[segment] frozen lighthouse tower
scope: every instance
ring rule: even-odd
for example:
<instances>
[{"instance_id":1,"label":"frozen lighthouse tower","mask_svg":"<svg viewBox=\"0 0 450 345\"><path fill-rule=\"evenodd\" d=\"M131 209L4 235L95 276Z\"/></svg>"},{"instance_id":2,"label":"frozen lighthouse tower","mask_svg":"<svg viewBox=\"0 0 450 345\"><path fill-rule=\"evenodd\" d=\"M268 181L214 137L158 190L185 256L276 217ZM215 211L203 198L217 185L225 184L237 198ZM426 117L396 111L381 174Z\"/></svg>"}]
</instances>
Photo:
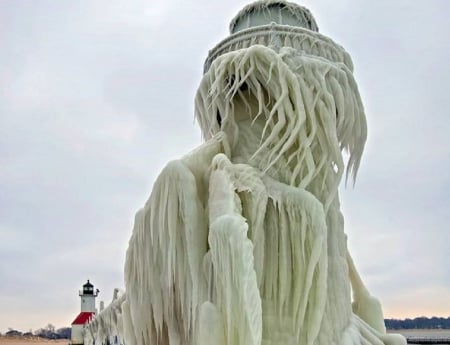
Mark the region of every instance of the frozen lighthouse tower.
<instances>
[{"instance_id":1,"label":"frozen lighthouse tower","mask_svg":"<svg viewBox=\"0 0 450 345\"><path fill-rule=\"evenodd\" d=\"M85 327L91 319L93 319L96 313L95 300L98 295L99 291L98 289L94 290L94 285L88 280L83 286L81 291L79 291L79 295L81 300L81 310L79 315L75 319L72 323L71 340L71 344L75 345L78 344L83 344L84 342Z\"/></svg>"},{"instance_id":2,"label":"frozen lighthouse tower","mask_svg":"<svg viewBox=\"0 0 450 345\"><path fill-rule=\"evenodd\" d=\"M403 337L386 333L381 305L365 286L350 255L340 206L339 185L343 179L355 180L363 152L367 134L366 117L353 72L353 61L343 47L319 32L316 22L309 10L294 3L282 0L259 0L243 8L231 22L229 35L210 51L204 65L204 73L195 97L195 116L201 128L204 143L186 155L167 164L155 182L149 199L137 214L125 261L125 294L92 323L92 339L104 339L105 330L114 329L123 334L125 345L406 345Z\"/></svg>"}]
</instances>

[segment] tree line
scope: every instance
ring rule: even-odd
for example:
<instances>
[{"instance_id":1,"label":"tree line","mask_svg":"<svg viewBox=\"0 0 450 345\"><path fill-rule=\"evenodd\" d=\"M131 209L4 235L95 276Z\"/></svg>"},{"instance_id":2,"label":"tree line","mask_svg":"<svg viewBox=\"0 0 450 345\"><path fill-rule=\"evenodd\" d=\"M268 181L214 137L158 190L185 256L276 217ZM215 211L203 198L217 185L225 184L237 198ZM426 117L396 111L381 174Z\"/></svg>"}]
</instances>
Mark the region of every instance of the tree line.
<instances>
[{"instance_id":1,"label":"tree line","mask_svg":"<svg viewBox=\"0 0 450 345\"><path fill-rule=\"evenodd\" d=\"M450 317L446 318L440 317L433 317L429 318L425 317L418 317L413 319L405 318L407 319L385 319L385 324L386 328L391 330L406 329L450 329ZM22 332L9 327L8 331L3 336L28 337L35 336L47 339L71 339L71 327L65 327L57 329L51 324L48 325L35 331L30 330L27 332Z\"/></svg>"},{"instance_id":2,"label":"tree line","mask_svg":"<svg viewBox=\"0 0 450 345\"><path fill-rule=\"evenodd\" d=\"M4 334L4 336L11 337L34 337L32 336L48 339L71 339L71 327L65 327L57 329L52 324L48 324L48 325L35 331L30 330L26 332L24 332L11 328Z\"/></svg>"},{"instance_id":3,"label":"tree line","mask_svg":"<svg viewBox=\"0 0 450 345\"><path fill-rule=\"evenodd\" d=\"M408 318L403 320L397 319L385 319L385 324L387 329L394 329L392 330L399 329L450 329L450 317L446 318L440 317L433 317L429 318L425 317L419 317L411 319Z\"/></svg>"}]
</instances>

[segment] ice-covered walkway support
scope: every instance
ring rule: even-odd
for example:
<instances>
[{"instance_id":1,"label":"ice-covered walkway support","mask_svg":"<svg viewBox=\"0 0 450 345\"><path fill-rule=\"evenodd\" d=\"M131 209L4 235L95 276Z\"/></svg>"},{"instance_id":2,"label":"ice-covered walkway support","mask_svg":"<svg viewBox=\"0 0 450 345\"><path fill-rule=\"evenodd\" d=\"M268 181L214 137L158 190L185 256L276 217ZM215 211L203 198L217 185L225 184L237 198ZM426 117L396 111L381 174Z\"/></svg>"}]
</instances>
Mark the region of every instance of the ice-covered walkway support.
<instances>
[{"instance_id":1,"label":"ice-covered walkway support","mask_svg":"<svg viewBox=\"0 0 450 345\"><path fill-rule=\"evenodd\" d=\"M104 309L100 311L90 323L86 327L84 335L84 345L125 345L123 324L122 305L125 300L125 295L115 288L112 302Z\"/></svg>"},{"instance_id":2,"label":"ice-covered walkway support","mask_svg":"<svg viewBox=\"0 0 450 345\"><path fill-rule=\"evenodd\" d=\"M334 345L361 345L406 344L402 336L386 335L380 303L365 288L348 252L337 188L343 177L355 180L366 138L366 119L355 80L350 56L342 47L318 32L318 27L310 12L301 6L283 1L267 0L249 4L231 22L231 34L210 52L205 64L205 72L195 98L195 113L205 140L204 144L183 158L169 163L157 179L149 200L137 214L127 253L125 269L126 294L121 299L120 313L110 311L109 315L120 315L126 345ZM110 326L99 321L97 332Z\"/></svg>"}]
</instances>

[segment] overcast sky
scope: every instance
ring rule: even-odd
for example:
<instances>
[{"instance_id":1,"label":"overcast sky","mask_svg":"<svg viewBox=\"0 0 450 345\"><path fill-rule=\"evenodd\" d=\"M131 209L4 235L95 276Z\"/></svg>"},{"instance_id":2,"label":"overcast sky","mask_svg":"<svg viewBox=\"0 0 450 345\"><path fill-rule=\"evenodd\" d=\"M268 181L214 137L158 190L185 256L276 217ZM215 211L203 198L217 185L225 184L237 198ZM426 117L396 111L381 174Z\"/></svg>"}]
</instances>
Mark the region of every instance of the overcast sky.
<instances>
[{"instance_id":1,"label":"overcast sky","mask_svg":"<svg viewBox=\"0 0 450 345\"><path fill-rule=\"evenodd\" d=\"M69 326L80 310L78 291L88 277L100 291L100 299L110 302L114 287L123 288L123 264L134 215L146 200L158 173L167 162L182 155L201 143L200 133L193 119L193 100L208 50L228 35L228 22L247 1L115 0L50 1L0 0L0 332L12 327L25 331L42 327L50 322L58 327ZM450 78L450 2L446 0L415 1L411 0L306 0L301 3L312 11L322 32L344 46L354 59L356 77L368 116L369 136L356 187L342 190L341 196L350 250L371 292L382 300L386 317L450 316L450 114L449 110Z\"/></svg>"}]
</instances>

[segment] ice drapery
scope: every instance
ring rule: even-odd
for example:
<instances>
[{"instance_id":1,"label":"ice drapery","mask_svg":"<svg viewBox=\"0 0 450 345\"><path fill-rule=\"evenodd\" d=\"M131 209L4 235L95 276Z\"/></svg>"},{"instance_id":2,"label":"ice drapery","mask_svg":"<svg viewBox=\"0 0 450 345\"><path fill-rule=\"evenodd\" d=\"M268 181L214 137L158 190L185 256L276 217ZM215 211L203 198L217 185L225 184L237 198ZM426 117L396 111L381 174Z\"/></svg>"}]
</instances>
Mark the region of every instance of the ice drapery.
<instances>
[{"instance_id":1,"label":"ice drapery","mask_svg":"<svg viewBox=\"0 0 450 345\"><path fill-rule=\"evenodd\" d=\"M344 225L339 203L338 187L343 175L355 180L366 138L366 122L363 107L353 75L351 58L341 47L316 32L272 26L258 29L261 35L250 35L251 29L226 44L213 59L209 59L195 99L195 113L205 139L204 145L182 158L169 163L155 182L150 198L137 215L126 258L125 271L126 293L121 301L120 318L116 318L127 345L304 345L404 344L402 337L386 335L380 304L369 293L358 274L347 249Z\"/></svg>"},{"instance_id":2,"label":"ice drapery","mask_svg":"<svg viewBox=\"0 0 450 345\"><path fill-rule=\"evenodd\" d=\"M124 325L123 320L122 306L125 300L125 296L122 292L119 296L119 292L116 288L112 302L93 319L87 326L84 331L84 345L107 344L124 344L125 341L123 325Z\"/></svg>"}]
</instances>

